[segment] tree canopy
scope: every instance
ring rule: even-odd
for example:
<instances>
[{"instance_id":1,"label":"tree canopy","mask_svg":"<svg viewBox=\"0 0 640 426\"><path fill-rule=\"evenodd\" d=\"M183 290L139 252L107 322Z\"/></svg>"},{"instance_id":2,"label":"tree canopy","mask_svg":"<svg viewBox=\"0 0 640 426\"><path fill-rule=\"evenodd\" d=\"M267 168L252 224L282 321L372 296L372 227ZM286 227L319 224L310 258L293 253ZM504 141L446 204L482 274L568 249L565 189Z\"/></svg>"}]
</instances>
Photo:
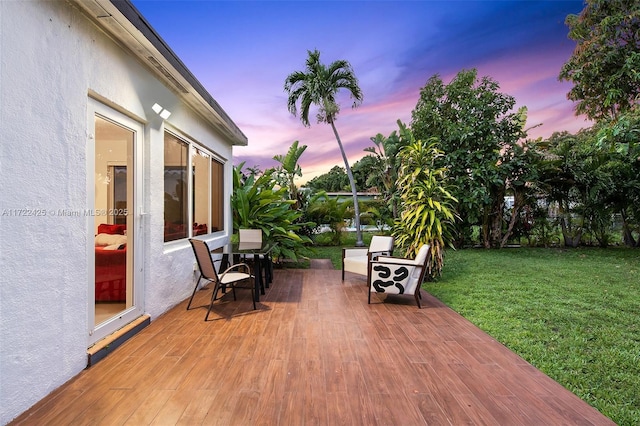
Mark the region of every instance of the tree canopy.
<instances>
[{"instance_id":1,"label":"tree canopy","mask_svg":"<svg viewBox=\"0 0 640 426\"><path fill-rule=\"evenodd\" d=\"M332 167L330 171L321 175L315 177L308 181L304 186L315 192L321 191L332 192L337 192L344 191L348 188L349 184L348 178L344 169L344 168L336 165Z\"/></svg>"},{"instance_id":2,"label":"tree canopy","mask_svg":"<svg viewBox=\"0 0 640 426\"><path fill-rule=\"evenodd\" d=\"M577 102L577 114L585 113L590 119L615 118L621 112L638 103L640 92L640 2L632 0L587 0L585 7L579 15L568 15L565 21L570 30L569 37L578 43L572 55L562 68L559 76L561 80L571 81L574 85L567 95L569 99Z\"/></svg>"},{"instance_id":3,"label":"tree canopy","mask_svg":"<svg viewBox=\"0 0 640 426\"><path fill-rule=\"evenodd\" d=\"M478 79L476 69L460 71L449 84L445 85L438 75L432 76L421 90L418 102L412 113L411 127L417 140L437 139L437 148L444 153L436 159L435 167L447 167L453 182L452 194L458 201L458 212L461 218L461 237L474 225L482 226L486 246L498 246L502 238L500 232L504 199L509 169L506 165L511 157L510 151L519 139L525 136L526 108L511 113L516 101L512 96L499 92L499 84L487 76Z\"/></svg>"},{"instance_id":4,"label":"tree canopy","mask_svg":"<svg viewBox=\"0 0 640 426\"><path fill-rule=\"evenodd\" d=\"M300 109L299 113L302 123L306 126L310 126L309 115L311 106L316 105L319 109L316 117L318 122L333 123L340 109L336 96L340 89L346 89L353 100L352 107L356 107L362 102L363 96L353 69L347 60L337 60L326 66L320 61L320 54L319 50L308 51L305 71L295 71L286 78L285 89L288 93L288 109L294 115L298 115L298 108L296 104L300 103Z\"/></svg>"}]
</instances>

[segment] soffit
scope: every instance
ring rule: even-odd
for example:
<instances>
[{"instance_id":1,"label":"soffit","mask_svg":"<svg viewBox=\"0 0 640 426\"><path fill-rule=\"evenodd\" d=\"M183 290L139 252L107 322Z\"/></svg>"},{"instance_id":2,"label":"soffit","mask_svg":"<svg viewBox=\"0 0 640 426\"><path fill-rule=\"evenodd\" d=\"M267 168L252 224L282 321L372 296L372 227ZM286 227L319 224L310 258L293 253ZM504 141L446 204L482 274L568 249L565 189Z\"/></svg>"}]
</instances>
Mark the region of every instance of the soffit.
<instances>
[{"instance_id":1,"label":"soffit","mask_svg":"<svg viewBox=\"0 0 640 426\"><path fill-rule=\"evenodd\" d=\"M127 0L68 0L76 5L113 39L129 50L141 61L182 100L211 123L223 134L231 140L233 145L248 145L247 138L221 107L144 18L136 8Z\"/></svg>"}]
</instances>

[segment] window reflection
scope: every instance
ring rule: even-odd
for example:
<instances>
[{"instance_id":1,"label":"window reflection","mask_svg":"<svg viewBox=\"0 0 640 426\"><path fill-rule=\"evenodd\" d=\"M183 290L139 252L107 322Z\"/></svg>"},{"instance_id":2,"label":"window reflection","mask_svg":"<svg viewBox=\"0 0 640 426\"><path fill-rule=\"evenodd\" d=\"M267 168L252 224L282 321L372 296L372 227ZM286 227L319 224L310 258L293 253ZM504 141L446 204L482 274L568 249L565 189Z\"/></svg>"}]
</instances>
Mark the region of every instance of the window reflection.
<instances>
[{"instance_id":1,"label":"window reflection","mask_svg":"<svg viewBox=\"0 0 640 426\"><path fill-rule=\"evenodd\" d=\"M165 201L165 221L164 238L165 242L224 230L224 164L214 158L212 154L181 139L171 133L165 132L165 165L164 169ZM189 149L192 153L189 160Z\"/></svg>"}]
</instances>

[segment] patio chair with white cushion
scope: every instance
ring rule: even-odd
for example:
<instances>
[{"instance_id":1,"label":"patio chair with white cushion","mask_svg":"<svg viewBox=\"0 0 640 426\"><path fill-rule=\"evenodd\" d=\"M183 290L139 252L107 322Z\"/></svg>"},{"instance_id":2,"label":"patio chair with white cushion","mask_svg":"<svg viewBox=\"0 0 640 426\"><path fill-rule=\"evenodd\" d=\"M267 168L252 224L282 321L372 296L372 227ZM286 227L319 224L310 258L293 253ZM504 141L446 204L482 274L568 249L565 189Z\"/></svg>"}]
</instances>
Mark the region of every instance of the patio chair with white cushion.
<instances>
[{"instance_id":1,"label":"patio chair with white cushion","mask_svg":"<svg viewBox=\"0 0 640 426\"><path fill-rule=\"evenodd\" d=\"M342 255L342 280L344 281L345 275L345 271L362 275L368 276L369 262L378 256L383 255L391 256L393 252L394 238L391 236L376 236L372 237L369 247L357 248L343 248Z\"/></svg>"},{"instance_id":2,"label":"patio chair with white cushion","mask_svg":"<svg viewBox=\"0 0 640 426\"><path fill-rule=\"evenodd\" d=\"M369 289L368 296L368 303L371 304L371 293L401 294L413 294L417 303L419 308L421 308L420 300L421 296L420 290L430 259L430 245L424 244L419 250L415 259L411 259L381 256L376 260L371 261L370 270L370 274L368 278Z\"/></svg>"},{"instance_id":3,"label":"patio chair with white cushion","mask_svg":"<svg viewBox=\"0 0 640 426\"><path fill-rule=\"evenodd\" d=\"M240 245L245 244L256 244L261 245L263 240L263 234L261 229L239 229L239 233L238 233ZM267 289L272 281L273 275L273 265L271 257L268 255L260 255L259 259L261 263L261 270L264 271L264 283ZM255 259L245 257L244 261L251 264Z\"/></svg>"}]
</instances>

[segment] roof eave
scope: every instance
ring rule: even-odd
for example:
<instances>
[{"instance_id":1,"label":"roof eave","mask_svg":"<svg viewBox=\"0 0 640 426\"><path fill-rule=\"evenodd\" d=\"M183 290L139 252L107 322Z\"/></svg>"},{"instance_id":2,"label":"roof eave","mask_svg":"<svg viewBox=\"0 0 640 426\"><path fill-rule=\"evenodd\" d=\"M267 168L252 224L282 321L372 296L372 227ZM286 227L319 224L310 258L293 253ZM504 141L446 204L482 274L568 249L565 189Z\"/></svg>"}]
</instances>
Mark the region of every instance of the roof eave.
<instances>
[{"instance_id":1,"label":"roof eave","mask_svg":"<svg viewBox=\"0 0 640 426\"><path fill-rule=\"evenodd\" d=\"M134 6L129 0L69 0L86 13L96 24L107 32L114 40L118 41L127 48L179 97L187 104L211 123L236 146L244 146L248 145L248 139L212 96L189 70Z\"/></svg>"}]
</instances>

